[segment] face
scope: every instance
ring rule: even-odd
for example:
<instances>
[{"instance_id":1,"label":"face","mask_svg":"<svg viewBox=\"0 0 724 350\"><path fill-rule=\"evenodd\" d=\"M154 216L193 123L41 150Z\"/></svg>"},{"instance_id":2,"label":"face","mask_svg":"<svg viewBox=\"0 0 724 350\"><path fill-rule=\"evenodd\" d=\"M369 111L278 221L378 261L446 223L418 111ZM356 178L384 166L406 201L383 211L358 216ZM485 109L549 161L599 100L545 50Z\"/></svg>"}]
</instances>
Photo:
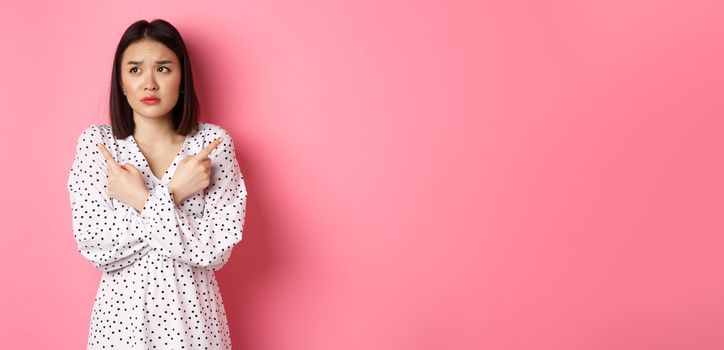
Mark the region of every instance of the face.
<instances>
[{"instance_id":1,"label":"face","mask_svg":"<svg viewBox=\"0 0 724 350\"><path fill-rule=\"evenodd\" d=\"M178 58L173 51L160 42L144 39L128 46L122 55L121 66L121 84L128 102L133 110L134 120L141 118L171 118L171 112L179 98L181 79L181 67ZM142 100L148 96L154 96L160 100L148 104Z\"/></svg>"}]
</instances>

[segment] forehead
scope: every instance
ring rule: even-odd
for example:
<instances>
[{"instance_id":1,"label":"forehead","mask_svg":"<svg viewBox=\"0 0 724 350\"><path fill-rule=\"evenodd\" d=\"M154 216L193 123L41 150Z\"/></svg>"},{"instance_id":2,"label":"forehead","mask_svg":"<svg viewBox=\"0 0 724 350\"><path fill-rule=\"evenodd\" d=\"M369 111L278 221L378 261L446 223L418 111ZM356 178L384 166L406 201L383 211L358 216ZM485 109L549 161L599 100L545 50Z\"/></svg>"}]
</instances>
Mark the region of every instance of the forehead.
<instances>
[{"instance_id":1,"label":"forehead","mask_svg":"<svg viewBox=\"0 0 724 350\"><path fill-rule=\"evenodd\" d=\"M123 63L129 60L144 61L144 64L151 63L155 60L166 58L173 60L177 60L175 53L162 43L156 41L143 39L145 40L138 41L128 46L125 50L122 56Z\"/></svg>"}]
</instances>

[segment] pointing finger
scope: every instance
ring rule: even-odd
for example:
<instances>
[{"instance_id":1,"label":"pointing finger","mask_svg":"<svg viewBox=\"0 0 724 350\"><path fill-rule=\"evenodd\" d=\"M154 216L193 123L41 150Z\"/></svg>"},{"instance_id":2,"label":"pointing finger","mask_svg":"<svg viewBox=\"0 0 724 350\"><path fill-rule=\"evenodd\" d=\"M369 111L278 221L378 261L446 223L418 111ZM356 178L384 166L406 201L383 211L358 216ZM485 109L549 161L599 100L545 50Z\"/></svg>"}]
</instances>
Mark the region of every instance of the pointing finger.
<instances>
[{"instance_id":1,"label":"pointing finger","mask_svg":"<svg viewBox=\"0 0 724 350\"><path fill-rule=\"evenodd\" d=\"M120 167L107 149L104 144L100 143L98 143L99 149L102 155L105 159L110 169L115 169Z\"/></svg>"},{"instance_id":2,"label":"pointing finger","mask_svg":"<svg viewBox=\"0 0 724 350\"><path fill-rule=\"evenodd\" d=\"M220 144L223 139L222 137L219 137L212 142L203 149L198 153L197 152L197 156L201 158L205 158Z\"/></svg>"}]
</instances>

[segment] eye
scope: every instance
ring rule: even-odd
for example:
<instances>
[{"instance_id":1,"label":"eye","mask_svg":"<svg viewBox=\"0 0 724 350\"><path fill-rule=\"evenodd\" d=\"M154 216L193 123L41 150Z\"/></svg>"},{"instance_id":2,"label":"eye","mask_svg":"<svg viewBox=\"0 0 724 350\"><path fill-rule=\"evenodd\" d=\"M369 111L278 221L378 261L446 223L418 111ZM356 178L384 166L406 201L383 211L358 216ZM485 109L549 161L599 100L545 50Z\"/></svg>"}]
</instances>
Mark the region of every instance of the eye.
<instances>
[{"instance_id":1,"label":"eye","mask_svg":"<svg viewBox=\"0 0 724 350\"><path fill-rule=\"evenodd\" d=\"M138 69L138 67L133 67L128 71L132 73L133 73L134 68L135 69Z\"/></svg>"},{"instance_id":2,"label":"eye","mask_svg":"<svg viewBox=\"0 0 724 350\"><path fill-rule=\"evenodd\" d=\"M168 70L169 73L170 71L171 70L167 67L163 66L158 69L164 69L164 68Z\"/></svg>"}]
</instances>

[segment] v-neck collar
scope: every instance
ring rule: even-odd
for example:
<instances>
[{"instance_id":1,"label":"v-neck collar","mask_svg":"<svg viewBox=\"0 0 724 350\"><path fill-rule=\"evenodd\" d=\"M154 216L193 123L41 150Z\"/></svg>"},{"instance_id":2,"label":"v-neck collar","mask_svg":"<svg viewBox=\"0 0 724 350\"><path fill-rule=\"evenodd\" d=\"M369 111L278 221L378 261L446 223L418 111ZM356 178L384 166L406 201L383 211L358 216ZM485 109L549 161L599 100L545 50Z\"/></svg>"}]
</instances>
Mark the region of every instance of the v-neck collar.
<instances>
[{"instance_id":1,"label":"v-neck collar","mask_svg":"<svg viewBox=\"0 0 724 350\"><path fill-rule=\"evenodd\" d=\"M134 146L139 155L144 166L149 173L150 177L154 180L158 182L165 183L164 180L170 175L170 171L174 164L178 162L178 158L183 155L186 148L190 140L196 132L186 136L184 141L181 147L174 157L170 164L164 172L161 178L156 177L156 176L151 169L149 164L147 160L136 141L133 135L131 134L128 139ZM170 179L167 180L170 181Z\"/></svg>"}]
</instances>

